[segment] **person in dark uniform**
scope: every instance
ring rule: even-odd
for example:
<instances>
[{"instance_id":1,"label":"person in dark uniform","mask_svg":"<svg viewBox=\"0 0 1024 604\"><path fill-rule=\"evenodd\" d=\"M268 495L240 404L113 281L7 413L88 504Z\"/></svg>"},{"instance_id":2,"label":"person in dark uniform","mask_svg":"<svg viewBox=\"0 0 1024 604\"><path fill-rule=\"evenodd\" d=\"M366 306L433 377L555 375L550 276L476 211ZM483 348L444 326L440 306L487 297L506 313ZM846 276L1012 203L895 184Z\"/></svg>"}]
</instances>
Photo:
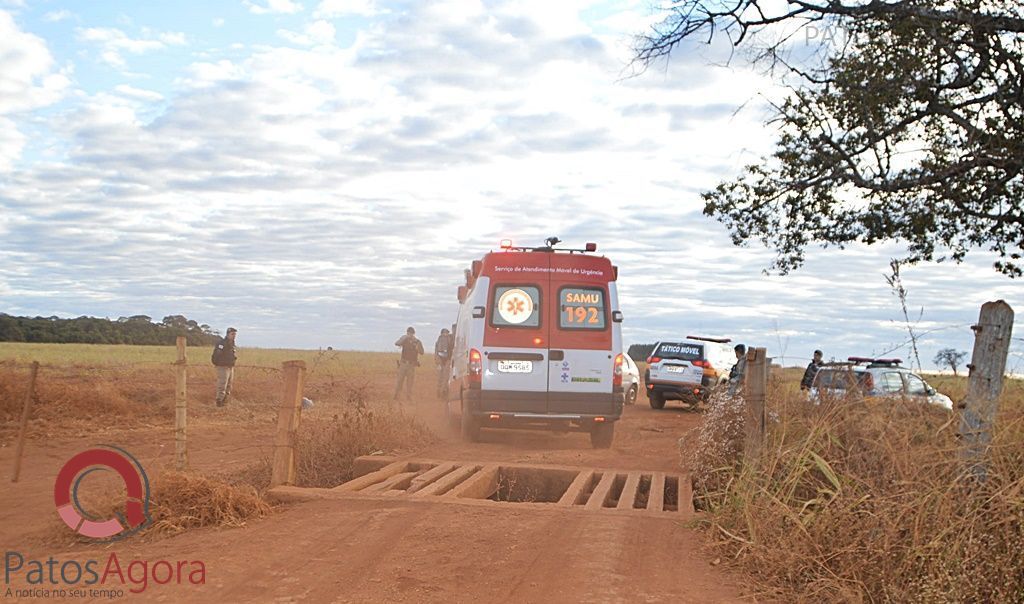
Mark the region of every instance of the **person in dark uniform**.
<instances>
[{"instance_id":1,"label":"person in dark uniform","mask_svg":"<svg viewBox=\"0 0 1024 604\"><path fill-rule=\"evenodd\" d=\"M237 358L235 339L237 331L234 327L228 327L225 336L218 341L214 348L211 360L216 368L217 376L216 406L221 407L225 406L230 396L233 382L233 371Z\"/></svg>"},{"instance_id":2,"label":"person in dark uniform","mask_svg":"<svg viewBox=\"0 0 1024 604\"><path fill-rule=\"evenodd\" d=\"M813 360L808 364L800 384L801 390L809 390L812 386L815 377L817 373L823 365L823 353L819 350L815 350L813 354Z\"/></svg>"},{"instance_id":3,"label":"person in dark uniform","mask_svg":"<svg viewBox=\"0 0 1024 604\"><path fill-rule=\"evenodd\" d=\"M398 366L398 376L393 400L397 400L404 384L407 400L411 401L416 367L419 365L419 356L425 353L421 340L415 337L415 331L413 327L408 327L406 334L396 341L395 346L401 347L401 356Z\"/></svg>"},{"instance_id":4,"label":"person in dark uniform","mask_svg":"<svg viewBox=\"0 0 1024 604\"><path fill-rule=\"evenodd\" d=\"M745 344L738 344L733 348L736 355L737 361L730 371L728 394L731 396L741 392L744 384L745 374L747 362L746 355L747 350Z\"/></svg>"},{"instance_id":5,"label":"person in dark uniform","mask_svg":"<svg viewBox=\"0 0 1024 604\"><path fill-rule=\"evenodd\" d=\"M434 350L434 354L437 373L437 397L442 399L447 389L450 370L450 364L453 345L453 339L448 329L443 327L435 343Z\"/></svg>"}]
</instances>

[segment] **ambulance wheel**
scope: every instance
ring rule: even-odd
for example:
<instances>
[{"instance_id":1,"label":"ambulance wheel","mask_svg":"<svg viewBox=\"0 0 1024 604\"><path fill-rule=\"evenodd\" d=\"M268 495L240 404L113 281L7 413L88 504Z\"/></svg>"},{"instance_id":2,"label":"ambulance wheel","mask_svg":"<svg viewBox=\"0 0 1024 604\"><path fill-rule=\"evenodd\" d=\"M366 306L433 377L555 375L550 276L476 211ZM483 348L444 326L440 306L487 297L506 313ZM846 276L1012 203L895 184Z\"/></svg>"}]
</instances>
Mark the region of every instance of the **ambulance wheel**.
<instances>
[{"instance_id":1,"label":"ambulance wheel","mask_svg":"<svg viewBox=\"0 0 1024 604\"><path fill-rule=\"evenodd\" d=\"M480 428L479 420L475 419L463 402L461 417L461 435L463 439L468 442L476 442L479 440Z\"/></svg>"},{"instance_id":2,"label":"ambulance wheel","mask_svg":"<svg viewBox=\"0 0 1024 604\"><path fill-rule=\"evenodd\" d=\"M590 433L590 438L593 448L598 449L607 449L611 447L614 436L614 423L608 422L606 423L599 423L595 424Z\"/></svg>"},{"instance_id":3,"label":"ambulance wheel","mask_svg":"<svg viewBox=\"0 0 1024 604\"><path fill-rule=\"evenodd\" d=\"M634 383L626 394L625 400L625 404L630 405L635 404L638 396L638 386Z\"/></svg>"},{"instance_id":4,"label":"ambulance wheel","mask_svg":"<svg viewBox=\"0 0 1024 604\"><path fill-rule=\"evenodd\" d=\"M663 409L665 405L665 400L662 394L651 390L648 394L651 408L656 409Z\"/></svg>"}]
</instances>

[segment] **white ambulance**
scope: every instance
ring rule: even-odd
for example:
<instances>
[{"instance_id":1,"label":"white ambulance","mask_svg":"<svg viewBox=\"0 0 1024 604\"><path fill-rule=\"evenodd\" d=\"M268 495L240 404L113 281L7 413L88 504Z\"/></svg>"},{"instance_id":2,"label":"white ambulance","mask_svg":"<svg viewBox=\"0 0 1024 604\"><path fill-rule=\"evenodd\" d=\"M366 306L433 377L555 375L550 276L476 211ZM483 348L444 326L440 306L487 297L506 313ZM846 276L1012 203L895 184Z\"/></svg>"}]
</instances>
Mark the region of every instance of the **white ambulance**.
<instances>
[{"instance_id":1,"label":"white ambulance","mask_svg":"<svg viewBox=\"0 0 1024 604\"><path fill-rule=\"evenodd\" d=\"M466 284L458 288L460 307L454 334L453 368L446 404L451 419L458 417L464 439L477 441L481 428L535 428L589 432L594 448L611 447L615 423L621 416L623 400L621 320L616 287L617 270L606 257L593 255L597 244L588 243L584 249L555 249L558 238L548 238L546 246L535 248L513 247L509 241L503 241L501 251L486 254L466 271Z\"/></svg>"}]
</instances>

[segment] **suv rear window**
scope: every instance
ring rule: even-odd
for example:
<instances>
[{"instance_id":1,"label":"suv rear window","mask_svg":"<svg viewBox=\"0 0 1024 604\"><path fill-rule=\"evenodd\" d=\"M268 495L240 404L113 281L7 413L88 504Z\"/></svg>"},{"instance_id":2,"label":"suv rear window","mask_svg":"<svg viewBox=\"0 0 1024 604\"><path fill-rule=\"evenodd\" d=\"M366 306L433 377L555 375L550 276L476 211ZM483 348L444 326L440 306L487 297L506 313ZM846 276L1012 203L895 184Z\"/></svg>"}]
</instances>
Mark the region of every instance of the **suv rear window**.
<instances>
[{"instance_id":1,"label":"suv rear window","mask_svg":"<svg viewBox=\"0 0 1024 604\"><path fill-rule=\"evenodd\" d=\"M496 327L508 327L533 328L540 326L540 315L541 301L539 289L535 286L517 285L499 285L494 288L492 301L491 324Z\"/></svg>"},{"instance_id":2,"label":"suv rear window","mask_svg":"<svg viewBox=\"0 0 1024 604\"><path fill-rule=\"evenodd\" d=\"M585 288L567 287L561 289L559 294L561 305L559 324L562 329L573 329L602 330L606 327L604 290L595 288Z\"/></svg>"},{"instance_id":3,"label":"suv rear window","mask_svg":"<svg viewBox=\"0 0 1024 604\"><path fill-rule=\"evenodd\" d=\"M828 369L824 368L819 370L815 377L814 386L819 389L838 390L849 390L855 388L862 388L866 385L869 375L866 371L853 371L845 369Z\"/></svg>"},{"instance_id":4,"label":"suv rear window","mask_svg":"<svg viewBox=\"0 0 1024 604\"><path fill-rule=\"evenodd\" d=\"M703 345L687 343L661 343L651 356L667 359L683 360L690 361L703 359L704 352Z\"/></svg>"}]
</instances>

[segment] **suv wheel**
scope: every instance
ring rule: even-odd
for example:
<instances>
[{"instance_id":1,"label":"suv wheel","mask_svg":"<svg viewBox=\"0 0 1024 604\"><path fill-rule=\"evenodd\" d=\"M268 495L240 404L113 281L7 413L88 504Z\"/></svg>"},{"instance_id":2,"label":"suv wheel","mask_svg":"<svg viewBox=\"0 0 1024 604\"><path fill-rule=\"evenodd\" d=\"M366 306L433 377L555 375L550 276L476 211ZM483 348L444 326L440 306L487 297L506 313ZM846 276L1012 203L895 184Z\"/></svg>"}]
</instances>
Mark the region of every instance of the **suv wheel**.
<instances>
[{"instance_id":1,"label":"suv wheel","mask_svg":"<svg viewBox=\"0 0 1024 604\"><path fill-rule=\"evenodd\" d=\"M650 406L654 409L663 409L665 405L665 400L662 394L655 391L650 391L648 394Z\"/></svg>"},{"instance_id":2,"label":"suv wheel","mask_svg":"<svg viewBox=\"0 0 1024 604\"><path fill-rule=\"evenodd\" d=\"M611 447L614 437L614 423L609 422L595 424L590 433L590 437L593 448L600 449L607 449Z\"/></svg>"}]
</instances>

